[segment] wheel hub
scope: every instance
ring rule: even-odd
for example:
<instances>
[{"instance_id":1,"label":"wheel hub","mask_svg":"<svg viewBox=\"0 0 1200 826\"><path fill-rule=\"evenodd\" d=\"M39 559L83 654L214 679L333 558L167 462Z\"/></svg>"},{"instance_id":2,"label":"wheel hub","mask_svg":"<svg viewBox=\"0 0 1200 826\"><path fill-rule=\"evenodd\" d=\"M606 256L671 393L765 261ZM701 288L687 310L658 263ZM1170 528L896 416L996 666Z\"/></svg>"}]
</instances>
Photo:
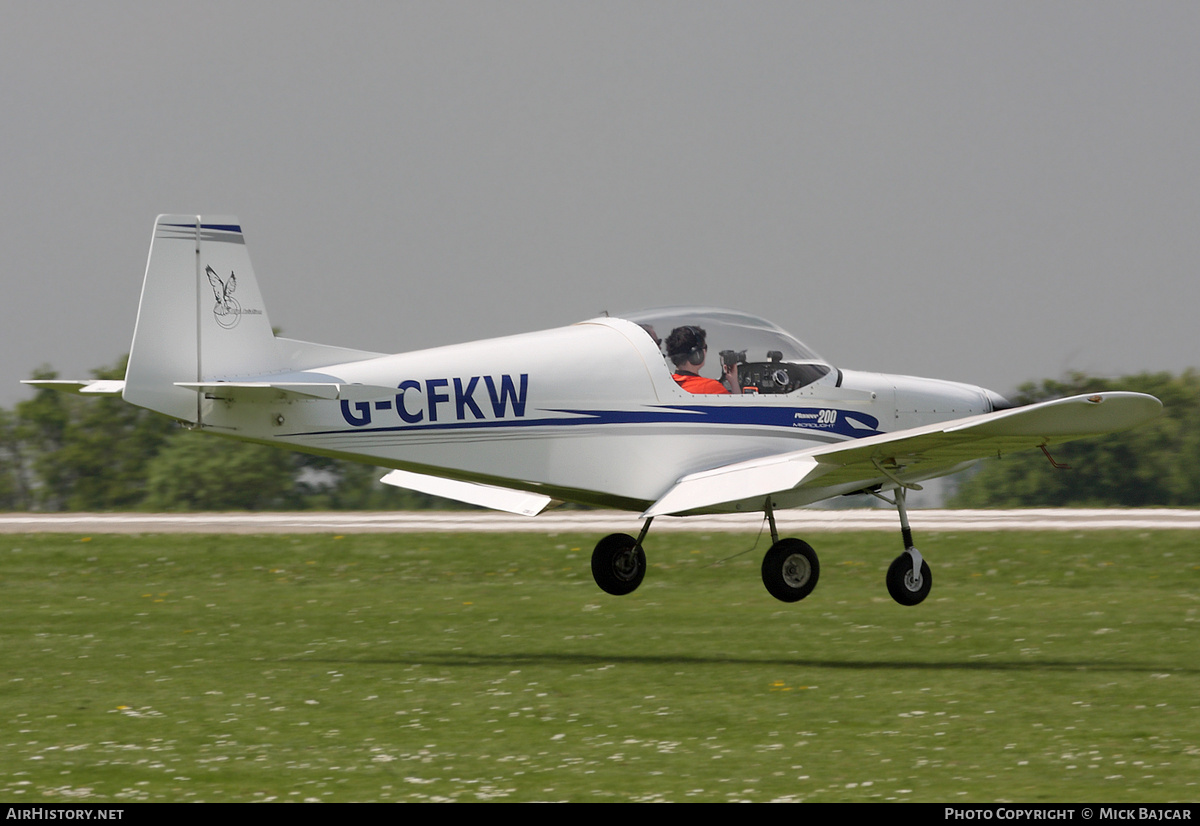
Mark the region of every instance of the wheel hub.
<instances>
[{"instance_id":1,"label":"wheel hub","mask_svg":"<svg viewBox=\"0 0 1200 826\"><path fill-rule=\"evenodd\" d=\"M623 551L614 556L613 563L613 572L615 576L623 581L629 581L635 578L638 572L638 562L637 551L636 546Z\"/></svg>"},{"instance_id":2,"label":"wheel hub","mask_svg":"<svg viewBox=\"0 0 1200 826\"><path fill-rule=\"evenodd\" d=\"M802 588L807 582L811 574L811 567L807 558L800 554L791 554L784 563L782 570L782 575L785 583L791 588Z\"/></svg>"}]
</instances>

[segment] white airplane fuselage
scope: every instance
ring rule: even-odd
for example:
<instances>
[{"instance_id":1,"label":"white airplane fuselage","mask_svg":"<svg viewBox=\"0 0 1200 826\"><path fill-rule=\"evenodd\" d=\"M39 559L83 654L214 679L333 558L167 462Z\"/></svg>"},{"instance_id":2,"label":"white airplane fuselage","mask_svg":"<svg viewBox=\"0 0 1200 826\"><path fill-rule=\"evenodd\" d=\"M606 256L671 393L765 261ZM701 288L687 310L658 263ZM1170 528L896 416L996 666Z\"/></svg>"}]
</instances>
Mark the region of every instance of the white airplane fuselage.
<instances>
[{"instance_id":1,"label":"white airplane fuselage","mask_svg":"<svg viewBox=\"0 0 1200 826\"><path fill-rule=\"evenodd\" d=\"M904 376L832 370L819 380L785 395L688 394L675 382L658 346L637 324L618 318L600 318L563 328L324 366L317 370L269 376L275 382L335 376L341 385L364 385L364 392L333 400L269 394L206 393L199 414L199 426L214 432L417 472L544 493L555 499L636 510L644 509L683 475L716 466L992 411L995 394L973 385ZM782 507L804 504L846 491L812 489L779 498ZM740 502L718 510L738 510Z\"/></svg>"}]
</instances>

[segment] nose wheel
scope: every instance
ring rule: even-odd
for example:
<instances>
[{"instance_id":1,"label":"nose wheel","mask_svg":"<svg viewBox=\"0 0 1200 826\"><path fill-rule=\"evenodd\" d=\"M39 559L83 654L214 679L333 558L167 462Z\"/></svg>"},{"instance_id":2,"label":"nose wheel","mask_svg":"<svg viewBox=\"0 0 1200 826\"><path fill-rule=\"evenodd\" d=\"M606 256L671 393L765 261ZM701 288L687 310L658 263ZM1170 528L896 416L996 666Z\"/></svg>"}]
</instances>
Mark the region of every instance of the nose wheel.
<instances>
[{"instance_id":1,"label":"nose wheel","mask_svg":"<svg viewBox=\"0 0 1200 826\"><path fill-rule=\"evenodd\" d=\"M931 570L915 548L910 548L894 560L889 567L886 578L887 589L891 597L900 605L913 606L922 602L930 592L932 584Z\"/></svg>"},{"instance_id":2,"label":"nose wheel","mask_svg":"<svg viewBox=\"0 0 1200 826\"><path fill-rule=\"evenodd\" d=\"M906 487L897 480L900 486L895 490L895 500L890 500L873 490L871 494L888 503L896 506L900 519L905 551L890 564L886 577L886 584L889 594L898 605L913 606L925 600L931 591L932 579L930 568L914 545L906 509Z\"/></svg>"}]
</instances>

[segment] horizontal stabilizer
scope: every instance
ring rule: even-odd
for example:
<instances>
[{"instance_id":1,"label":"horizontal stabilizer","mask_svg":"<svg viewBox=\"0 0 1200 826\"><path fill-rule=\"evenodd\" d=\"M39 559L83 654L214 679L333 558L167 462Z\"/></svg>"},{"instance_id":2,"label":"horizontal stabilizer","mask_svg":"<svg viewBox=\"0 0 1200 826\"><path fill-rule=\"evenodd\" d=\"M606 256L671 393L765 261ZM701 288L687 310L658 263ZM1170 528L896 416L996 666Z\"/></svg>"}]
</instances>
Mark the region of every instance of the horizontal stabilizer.
<instances>
[{"instance_id":1,"label":"horizontal stabilizer","mask_svg":"<svg viewBox=\"0 0 1200 826\"><path fill-rule=\"evenodd\" d=\"M399 470L392 470L380 480L384 483L483 507L526 516L535 516L547 507L553 500L548 496L494 486L448 479Z\"/></svg>"},{"instance_id":2,"label":"horizontal stabilizer","mask_svg":"<svg viewBox=\"0 0 1200 826\"><path fill-rule=\"evenodd\" d=\"M212 397L223 398L237 396L286 397L333 400L368 400L395 394L397 389L372 385L326 382L220 381L204 382L174 382L175 386L202 392Z\"/></svg>"},{"instance_id":3,"label":"horizontal stabilizer","mask_svg":"<svg viewBox=\"0 0 1200 826\"><path fill-rule=\"evenodd\" d=\"M644 513L644 517L694 512L808 487L863 489L877 485L911 485L914 480L930 478L973 460L1126 430L1155 419L1163 410L1159 399L1140 393L1115 392L1076 396L899 431L742 462L691 474L680 479Z\"/></svg>"},{"instance_id":4,"label":"horizontal stabilizer","mask_svg":"<svg viewBox=\"0 0 1200 826\"><path fill-rule=\"evenodd\" d=\"M41 389L50 389L65 392L84 394L103 394L120 395L126 383L122 380L24 380L20 383Z\"/></svg>"}]
</instances>

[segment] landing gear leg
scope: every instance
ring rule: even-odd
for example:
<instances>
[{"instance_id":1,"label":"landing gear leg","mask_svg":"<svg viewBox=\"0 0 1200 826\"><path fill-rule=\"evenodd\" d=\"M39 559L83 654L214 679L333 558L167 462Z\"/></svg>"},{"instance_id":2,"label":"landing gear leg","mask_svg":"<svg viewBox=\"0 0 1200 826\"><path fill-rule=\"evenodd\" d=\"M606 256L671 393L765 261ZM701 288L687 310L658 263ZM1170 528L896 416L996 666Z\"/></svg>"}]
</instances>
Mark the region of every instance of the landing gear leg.
<instances>
[{"instance_id":1,"label":"landing gear leg","mask_svg":"<svg viewBox=\"0 0 1200 826\"><path fill-rule=\"evenodd\" d=\"M819 561L813 548L801 540L793 538L779 539L773 512L773 503L768 496L764 508L769 525L773 544L764 557L761 572L764 585L772 596L784 602L796 602L808 596L816 586L819 576Z\"/></svg>"},{"instance_id":2,"label":"landing gear leg","mask_svg":"<svg viewBox=\"0 0 1200 826\"><path fill-rule=\"evenodd\" d=\"M930 593L932 581L930 568L914 545L906 508L906 487L897 487L894 501L888 500L876 492L877 497L896 506L899 515L905 551L893 561L889 567L886 579L887 588L892 598L901 605L912 606L921 603Z\"/></svg>"},{"instance_id":3,"label":"landing gear leg","mask_svg":"<svg viewBox=\"0 0 1200 826\"><path fill-rule=\"evenodd\" d=\"M607 593L618 596L632 593L642 582L646 569L646 558L641 544L648 533L653 517L647 518L637 539L625 534L612 534L600 540L593 552L591 565L594 579L599 587Z\"/></svg>"}]
</instances>

